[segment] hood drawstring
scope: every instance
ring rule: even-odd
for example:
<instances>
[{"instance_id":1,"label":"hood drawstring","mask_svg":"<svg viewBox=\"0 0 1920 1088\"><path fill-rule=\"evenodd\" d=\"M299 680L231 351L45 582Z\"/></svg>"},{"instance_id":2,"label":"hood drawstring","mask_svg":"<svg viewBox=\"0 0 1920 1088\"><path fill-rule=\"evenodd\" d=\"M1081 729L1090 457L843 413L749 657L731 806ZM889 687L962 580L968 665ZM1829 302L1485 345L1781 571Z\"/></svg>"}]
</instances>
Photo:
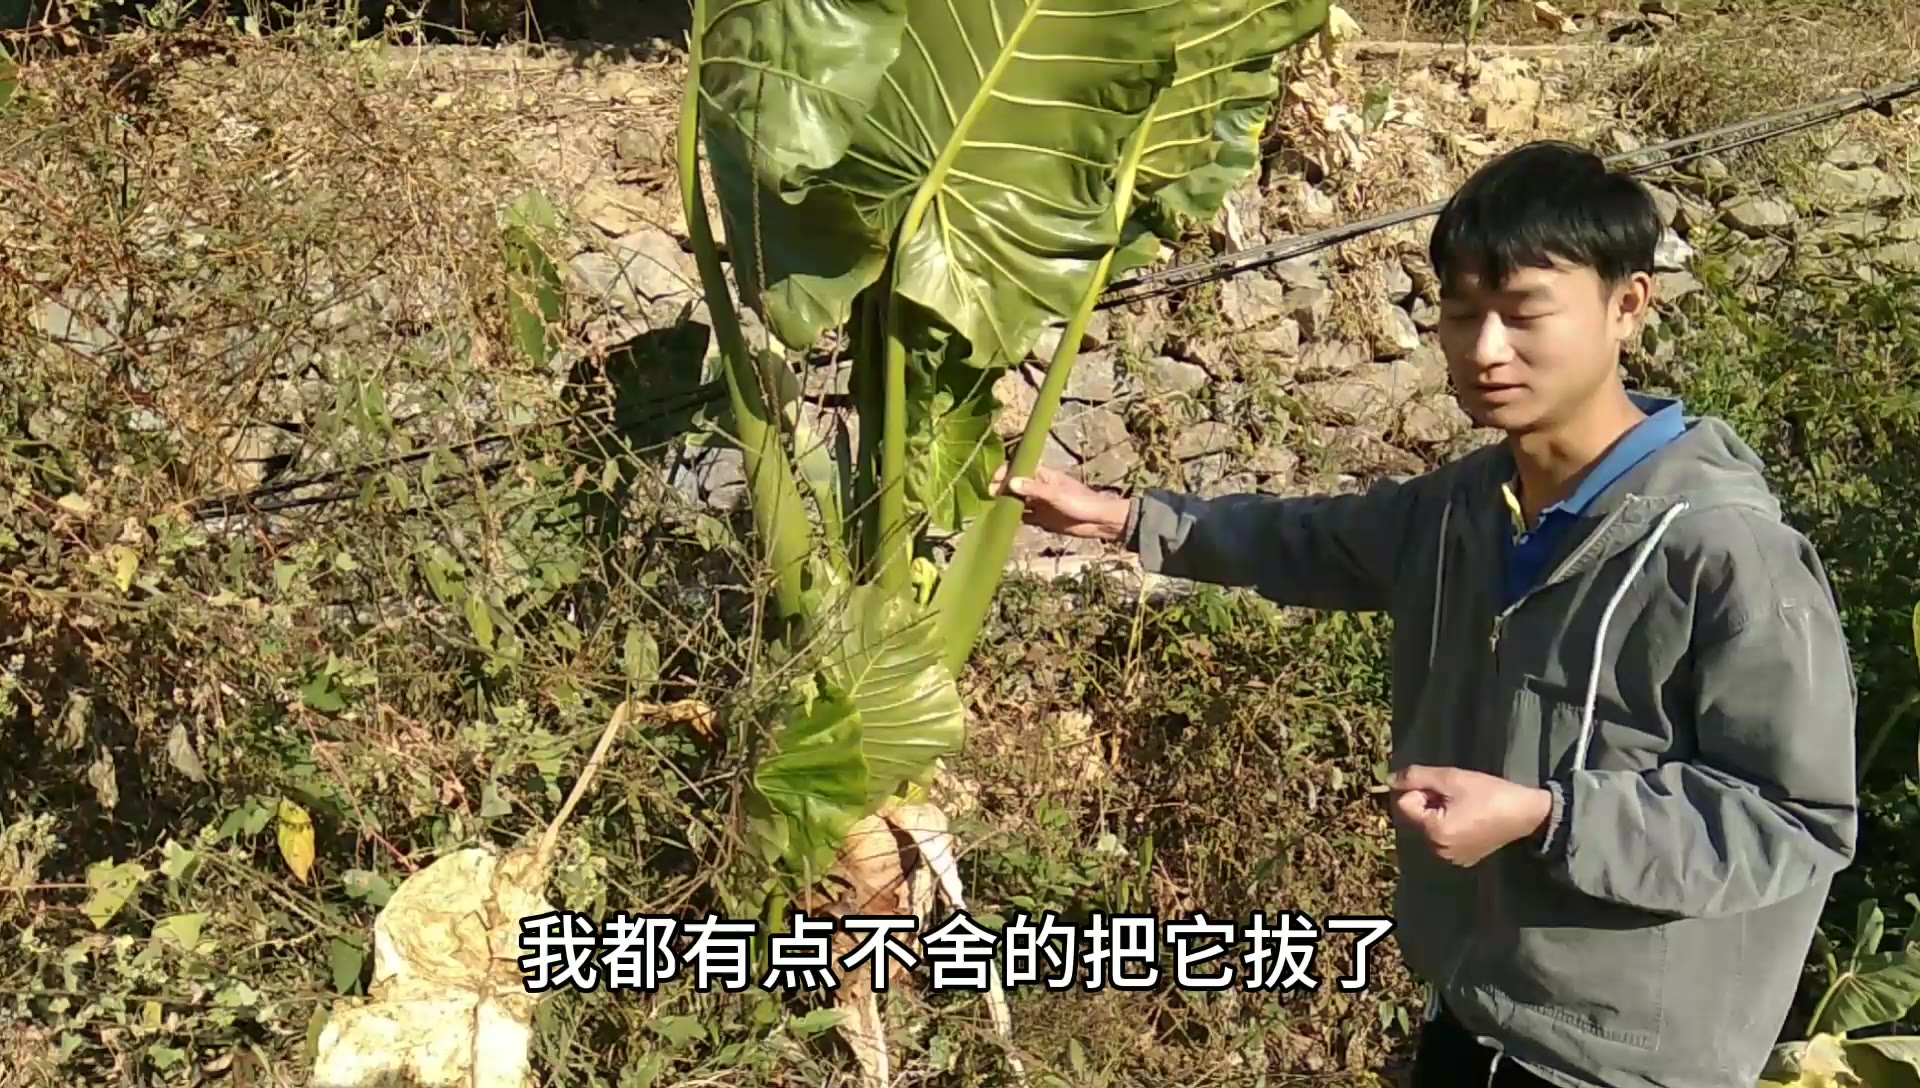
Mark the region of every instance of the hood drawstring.
<instances>
[{"instance_id":1,"label":"hood drawstring","mask_svg":"<svg viewBox=\"0 0 1920 1088\"><path fill-rule=\"evenodd\" d=\"M1438 542L1438 550L1430 626L1428 668L1430 673L1436 657L1442 618L1443 588L1450 542L1448 532L1452 504L1450 499L1443 506Z\"/></svg>"},{"instance_id":2,"label":"hood drawstring","mask_svg":"<svg viewBox=\"0 0 1920 1088\"><path fill-rule=\"evenodd\" d=\"M1688 502L1680 501L1668 509L1639 547L1629 570L1613 594L1602 616L1595 638L1592 662L1583 712L1580 732L1573 763L1573 770L1585 769L1586 757L1591 737L1599 683L1604 656L1607 631L1616 610L1647 562L1653 550L1676 517L1688 508Z\"/></svg>"}]
</instances>

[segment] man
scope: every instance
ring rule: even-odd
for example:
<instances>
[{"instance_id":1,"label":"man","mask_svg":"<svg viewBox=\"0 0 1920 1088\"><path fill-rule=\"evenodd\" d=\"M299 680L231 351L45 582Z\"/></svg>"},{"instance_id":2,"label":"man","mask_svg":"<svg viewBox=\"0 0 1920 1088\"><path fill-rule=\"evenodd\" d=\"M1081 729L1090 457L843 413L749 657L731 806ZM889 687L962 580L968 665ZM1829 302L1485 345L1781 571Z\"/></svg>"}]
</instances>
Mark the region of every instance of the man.
<instances>
[{"instance_id":1,"label":"man","mask_svg":"<svg viewBox=\"0 0 1920 1088\"><path fill-rule=\"evenodd\" d=\"M1622 345L1640 329L1653 297L1653 255L1664 228L1647 190L1578 147L1543 141L1487 164L1452 198L1435 225L1429 249L1441 286L1440 340L1457 400L1475 422L1506 437L1414 479L1381 482L1360 495L1195 497L1152 489L1135 499L1099 494L1056 472L1008 482L1032 523L1057 532L1124 543L1151 572L1249 588L1285 605L1389 612L1393 620L1393 802L1400 869L1395 905L1398 947L1434 995L1419 1043L1414 1085L1595 1085L1604 1088L1751 1088L1784 1023L1832 876L1851 861L1856 827L1853 673L1823 564L1804 537L1784 523L1755 453L1720 420L1626 391L1618 374Z\"/></svg>"}]
</instances>

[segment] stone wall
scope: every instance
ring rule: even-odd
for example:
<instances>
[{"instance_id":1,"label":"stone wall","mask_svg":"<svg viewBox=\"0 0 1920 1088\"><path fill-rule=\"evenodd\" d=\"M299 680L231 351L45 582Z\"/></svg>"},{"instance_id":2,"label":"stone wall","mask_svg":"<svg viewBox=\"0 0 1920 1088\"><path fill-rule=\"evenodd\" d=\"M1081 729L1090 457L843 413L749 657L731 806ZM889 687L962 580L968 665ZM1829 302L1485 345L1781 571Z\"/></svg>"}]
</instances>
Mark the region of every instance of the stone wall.
<instances>
[{"instance_id":1,"label":"stone wall","mask_svg":"<svg viewBox=\"0 0 1920 1088\"><path fill-rule=\"evenodd\" d=\"M1084 338L1041 463L1100 487L1126 492L1145 486L1181 488L1205 495L1251 491L1283 494L1352 489L1382 475L1409 475L1490 437L1474 431L1449 393L1445 362L1436 344L1437 286L1423 251L1429 219L1404 232L1386 255L1356 264L1337 251L1322 251L1208 287L1185 299L1164 299L1099 313ZM1869 278L1888 265L1920 271L1920 216L1914 212L1910 182L1858 144L1841 144L1816 166L1809 192L1792 194L1739 178L1714 156L1648 179L1667 229L1657 254L1658 304L1643 342L1628 364L1629 376L1684 386L1685 367L1666 332L1702 290L1695 266L1703 250L1716 254L1747 298L1764 301L1790 260L1829 274ZM1057 330L995 388L1005 409L997 430L1011 444L1019 439L1058 338ZM1016 560L1023 566L1064 574L1103 552L1096 546L1023 529ZM709 450L683 476L692 492L725 504L742 499L737 454ZM833 382L817 373L807 387L828 390Z\"/></svg>"}]
</instances>

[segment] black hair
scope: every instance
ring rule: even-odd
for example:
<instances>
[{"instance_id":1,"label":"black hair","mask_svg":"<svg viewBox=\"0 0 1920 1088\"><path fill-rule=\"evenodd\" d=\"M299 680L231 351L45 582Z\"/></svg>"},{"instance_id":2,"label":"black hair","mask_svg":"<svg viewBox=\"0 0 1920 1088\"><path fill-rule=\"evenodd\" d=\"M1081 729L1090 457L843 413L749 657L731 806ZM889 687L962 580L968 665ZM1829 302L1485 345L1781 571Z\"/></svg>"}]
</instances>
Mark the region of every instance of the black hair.
<instances>
[{"instance_id":1,"label":"black hair","mask_svg":"<svg viewBox=\"0 0 1920 1088\"><path fill-rule=\"evenodd\" d=\"M1610 169L1598 154L1568 142L1541 140L1512 149L1479 168L1444 206L1430 238L1429 256L1444 291L1451 293L1461 274L1473 275L1490 286L1502 285L1519 267L1553 267L1556 261L1593 269L1609 290L1636 271L1650 273L1665 226L1649 191L1632 176Z\"/></svg>"}]
</instances>

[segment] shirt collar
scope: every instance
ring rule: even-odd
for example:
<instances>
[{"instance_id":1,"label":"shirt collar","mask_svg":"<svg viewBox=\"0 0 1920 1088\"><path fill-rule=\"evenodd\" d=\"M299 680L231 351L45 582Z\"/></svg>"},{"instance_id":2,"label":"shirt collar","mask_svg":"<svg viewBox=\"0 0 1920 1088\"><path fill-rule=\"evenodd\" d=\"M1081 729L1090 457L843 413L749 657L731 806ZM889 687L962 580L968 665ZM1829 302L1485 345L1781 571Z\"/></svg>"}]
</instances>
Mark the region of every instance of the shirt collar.
<instances>
[{"instance_id":1,"label":"shirt collar","mask_svg":"<svg viewBox=\"0 0 1920 1088\"><path fill-rule=\"evenodd\" d=\"M1626 472L1664 445L1684 432L1686 424L1684 403L1678 398L1665 398L1630 392L1629 396L1647 416L1618 441L1586 474L1572 494L1541 511L1540 522L1544 524L1548 516L1558 512L1577 517L1602 493ZM1525 533L1527 529L1519 497L1518 476L1503 485L1503 494L1512 515L1516 532Z\"/></svg>"}]
</instances>

